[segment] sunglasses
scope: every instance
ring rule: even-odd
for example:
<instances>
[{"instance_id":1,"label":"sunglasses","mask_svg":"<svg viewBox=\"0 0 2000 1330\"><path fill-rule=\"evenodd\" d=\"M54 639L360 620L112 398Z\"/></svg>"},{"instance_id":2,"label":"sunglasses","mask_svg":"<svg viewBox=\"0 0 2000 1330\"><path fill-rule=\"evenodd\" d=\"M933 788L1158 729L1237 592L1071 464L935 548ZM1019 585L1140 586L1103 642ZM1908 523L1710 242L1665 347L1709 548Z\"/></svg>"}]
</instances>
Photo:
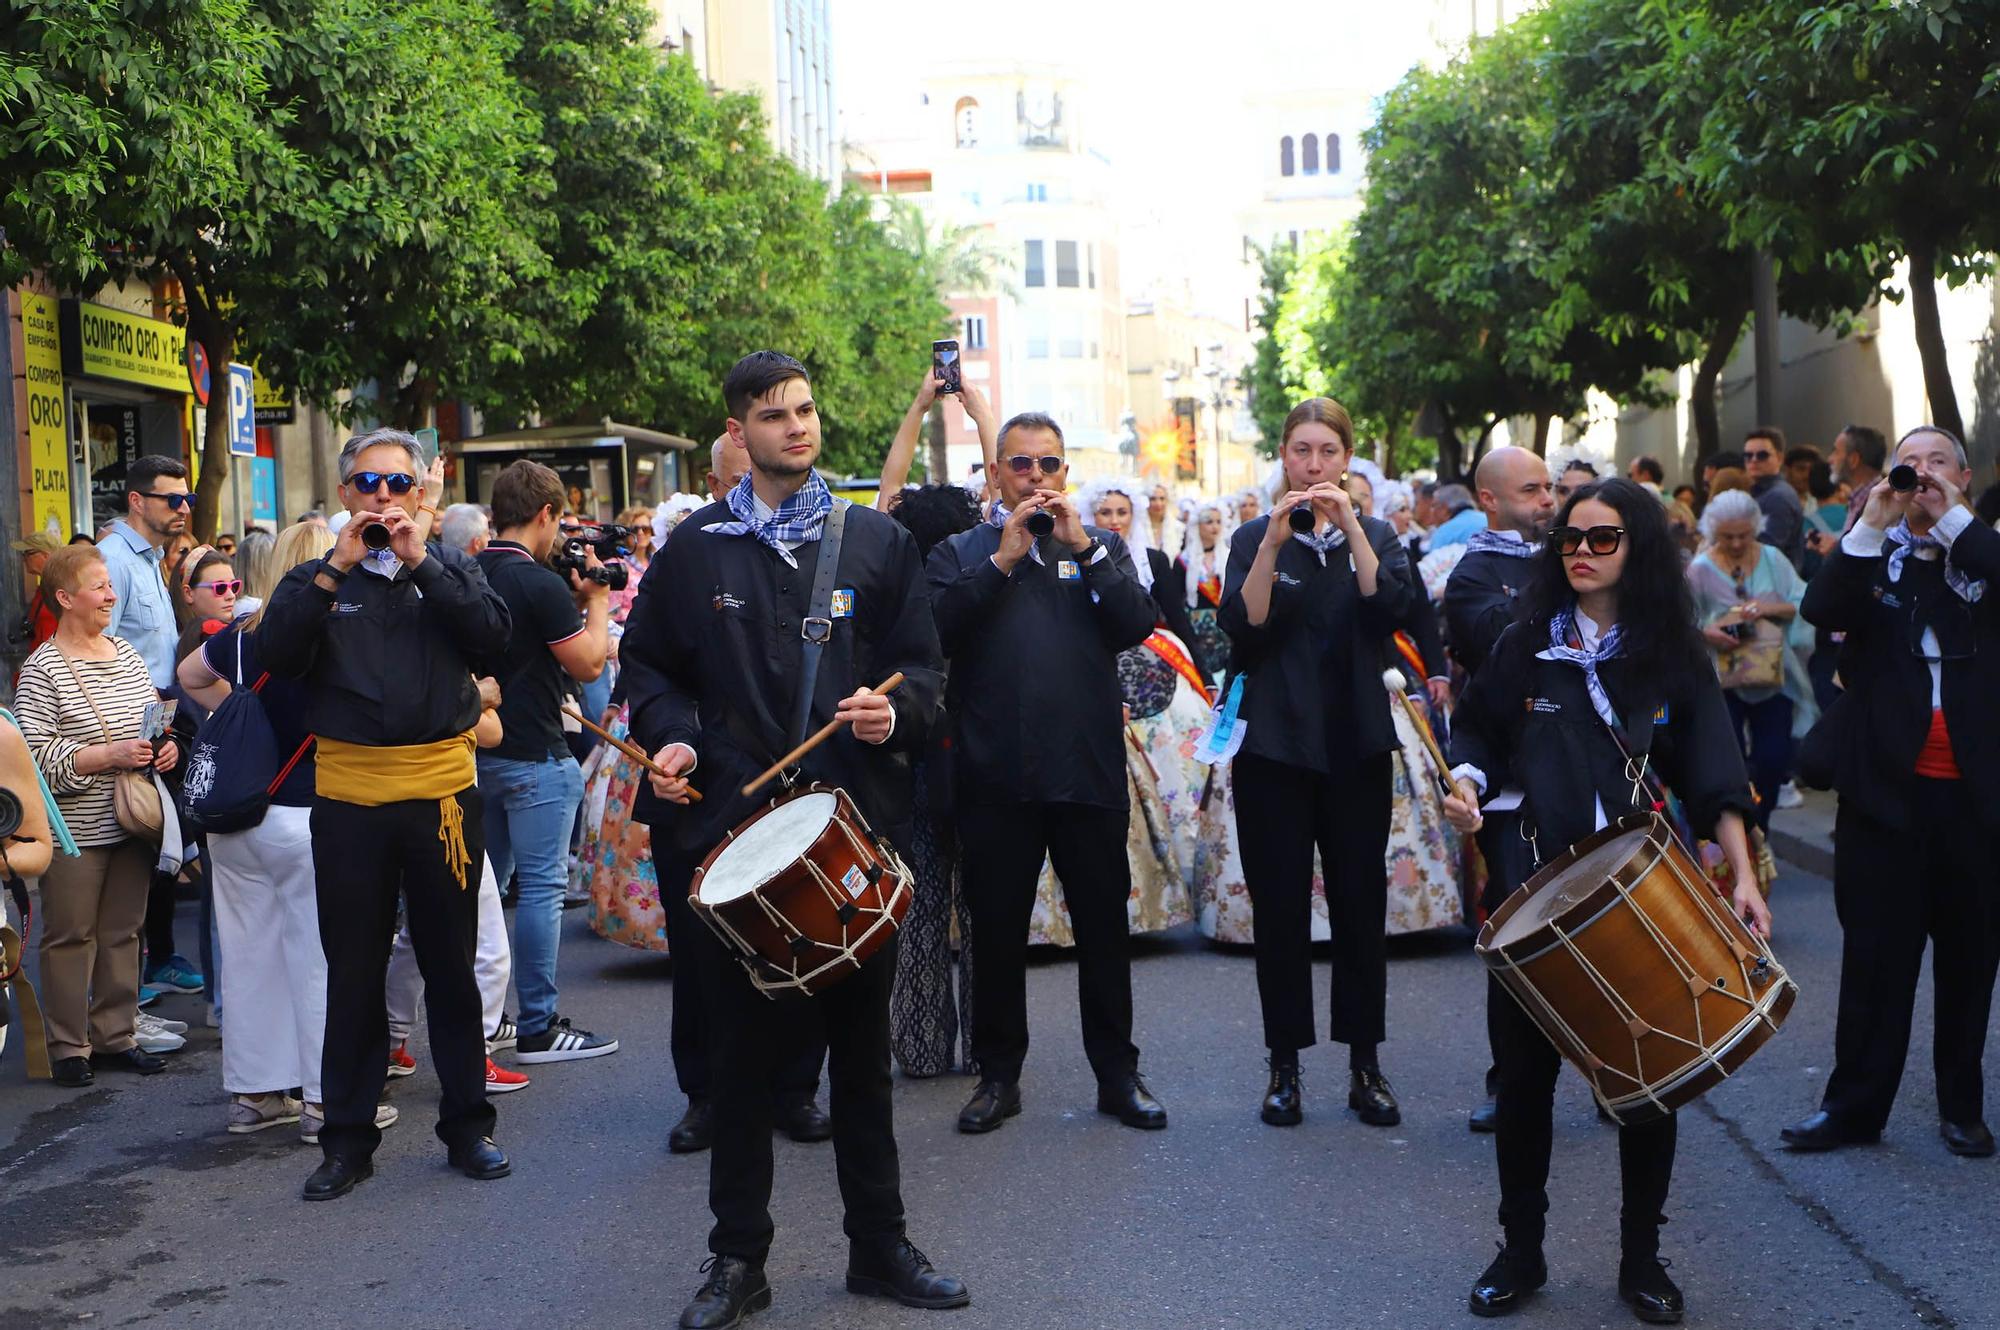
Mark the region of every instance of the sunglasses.
<instances>
[{"instance_id":1,"label":"sunglasses","mask_svg":"<svg viewBox=\"0 0 2000 1330\"><path fill-rule=\"evenodd\" d=\"M1021 455L1013 455L1003 460L1015 474L1025 476L1034 471L1038 465L1043 475L1052 476L1064 465L1064 458L1052 455L1046 455L1038 458Z\"/></svg>"},{"instance_id":2,"label":"sunglasses","mask_svg":"<svg viewBox=\"0 0 2000 1330\"><path fill-rule=\"evenodd\" d=\"M391 494L402 495L409 493L416 485L416 477L406 473L384 473L368 471L354 473L349 483L362 494L375 494L385 483Z\"/></svg>"},{"instance_id":3,"label":"sunglasses","mask_svg":"<svg viewBox=\"0 0 2000 1330\"><path fill-rule=\"evenodd\" d=\"M229 579L206 582L194 583L192 589L204 589L217 596L228 594L232 595L240 593L244 584L241 579Z\"/></svg>"},{"instance_id":4,"label":"sunglasses","mask_svg":"<svg viewBox=\"0 0 2000 1330\"><path fill-rule=\"evenodd\" d=\"M1743 455L1747 461L1764 461L1773 459L1778 455L1771 451L1760 450L1758 451L1746 451Z\"/></svg>"},{"instance_id":5,"label":"sunglasses","mask_svg":"<svg viewBox=\"0 0 2000 1330\"><path fill-rule=\"evenodd\" d=\"M170 509L175 510L192 507L195 499L194 495L190 493L165 493L137 491L142 497L162 500L168 503Z\"/></svg>"},{"instance_id":6,"label":"sunglasses","mask_svg":"<svg viewBox=\"0 0 2000 1330\"><path fill-rule=\"evenodd\" d=\"M1570 557L1587 546L1591 554L1602 556L1608 555L1618 550L1625 532L1624 527L1600 525L1584 529L1573 527L1561 527L1550 532L1546 540L1560 557Z\"/></svg>"}]
</instances>

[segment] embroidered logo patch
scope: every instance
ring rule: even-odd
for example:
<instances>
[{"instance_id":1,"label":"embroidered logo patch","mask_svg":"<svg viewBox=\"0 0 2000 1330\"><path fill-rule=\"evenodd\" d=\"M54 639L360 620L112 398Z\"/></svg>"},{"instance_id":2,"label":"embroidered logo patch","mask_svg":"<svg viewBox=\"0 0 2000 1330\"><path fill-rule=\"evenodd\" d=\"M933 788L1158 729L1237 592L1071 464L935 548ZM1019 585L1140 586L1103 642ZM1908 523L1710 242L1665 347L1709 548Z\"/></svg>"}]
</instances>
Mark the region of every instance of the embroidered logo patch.
<instances>
[{"instance_id":1,"label":"embroidered logo patch","mask_svg":"<svg viewBox=\"0 0 2000 1330\"><path fill-rule=\"evenodd\" d=\"M1529 712L1539 714L1560 714L1563 709L1561 704L1546 698L1539 697L1526 700L1525 707Z\"/></svg>"},{"instance_id":2,"label":"embroidered logo patch","mask_svg":"<svg viewBox=\"0 0 2000 1330\"><path fill-rule=\"evenodd\" d=\"M1080 568L1076 561L1064 559L1057 562L1057 575L1059 580L1068 581L1080 580Z\"/></svg>"},{"instance_id":3,"label":"embroidered logo patch","mask_svg":"<svg viewBox=\"0 0 2000 1330\"><path fill-rule=\"evenodd\" d=\"M852 898L858 898L867 890L868 880L862 869L858 865L849 867L843 875L842 884Z\"/></svg>"},{"instance_id":4,"label":"embroidered logo patch","mask_svg":"<svg viewBox=\"0 0 2000 1330\"><path fill-rule=\"evenodd\" d=\"M836 619L853 618L855 594L852 589L838 589L832 592L830 604L830 617Z\"/></svg>"},{"instance_id":5,"label":"embroidered logo patch","mask_svg":"<svg viewBox=\"0 0 2000 1330\"><path fill-rule=\"evenodd\" d=\"M718 592L713 598L712 603L713 609L717 612L740 610L745 608L746 604L743 600L725 592Z\"/></svg>"}]
</instances>

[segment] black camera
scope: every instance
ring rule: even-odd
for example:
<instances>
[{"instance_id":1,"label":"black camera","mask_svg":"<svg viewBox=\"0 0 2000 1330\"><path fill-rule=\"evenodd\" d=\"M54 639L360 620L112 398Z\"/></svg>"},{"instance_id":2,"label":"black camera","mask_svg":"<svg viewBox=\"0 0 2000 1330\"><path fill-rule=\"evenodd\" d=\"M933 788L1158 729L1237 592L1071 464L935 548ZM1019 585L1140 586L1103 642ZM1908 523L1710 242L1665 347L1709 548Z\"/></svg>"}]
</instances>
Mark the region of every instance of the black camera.
<instances>
[{"instance_id":1,"label":"black camera","mask_svg":"<svg viewBox=\"0 0 2000 1330\"><path fill-rule=\"evenodd\" d=\"M22 825L24 810L21 800L10 790L0 786L0 842L13 837Z\"/></svg>"},{"instance_id":2,"label":"black camera","mask_svg":"<svg viewBox=\"0 0 2000 1330\"><path fill-rule=\"evenodd\" d=\"M1919 482L1918 474L1912 465L1900 464L1890 470L1887 477L1890 490L1899 493L1907 493L1915 490Z\"/></svg>"},{"instance_id":3,"label":"black camera","mask_svg":"<svg viewBox=\"0 0 2000 1330\"><path fill-rule=\"evenodd\" d=\"M366 548L372 551L379 551L389 548L392 538L388 525L380 521L364 520L360 534L362 542Z\"/></svg>"},{"instance_id":4,"label":"black camera","mask_svg":"<svg viewBox=\"0 0 2000 1330\"><path fill-rule=\"evenodd\" d=\"M1288 518L1292 531L1301 534L1310 534L1315 531L1317 524L1315 513L1309 505L1302 505L1289 510Z\"/></svg>"},{"instance_id":5,"label":"black camera","mask_svg":"<svg viewBox=\"0 0 2000 1330\"><path fill-rule=\"evenodd\" d=\"M619 559L630 554L634 528L614 523L598 523L585 525L564 536L551 554L549 562L559 572L574 572L581 578L599 583L614 591L624 591L629 584L629 570ZM603 565L594 569L587 566L587 555L593 551Z\"/></svg>"}]
</instances>

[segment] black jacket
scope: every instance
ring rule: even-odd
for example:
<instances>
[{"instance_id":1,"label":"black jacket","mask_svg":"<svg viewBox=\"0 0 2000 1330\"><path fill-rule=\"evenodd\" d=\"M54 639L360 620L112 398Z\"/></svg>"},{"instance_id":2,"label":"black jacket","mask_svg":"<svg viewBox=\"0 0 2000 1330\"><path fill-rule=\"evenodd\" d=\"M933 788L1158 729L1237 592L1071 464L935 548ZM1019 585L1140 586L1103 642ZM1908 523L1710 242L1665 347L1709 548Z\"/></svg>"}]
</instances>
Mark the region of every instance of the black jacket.
<instances>
[{"instance_id":1,"label":"black jacket","mask_svg":"<svg viewBox=\"0 0 2000 1330\"><path fill-rule=\"evenodd\" d=\"M1449 663L1446 657L1437 613L1406 546L1403 552L1408 563L1405 574L1411 588L1403 626L1423 658L1425 677L1448 678ZM1410 671L1398 651L1389 658L1391 664L1407 675ZM1423 680L1409 680L1412 688L1422 684Z\"/></svg>"},{"instance_id":2,"label":"black jacket","mask_svg":"<svg viewBox=\"0 0 2000 1330\"><path fill-rule=\"evenodd\" d=\"M1595 801L1601 801L1607 823L1651 807L1644 794L1637 800L1618 743L1592 707L1582 669L1572 663L1540 660L1536 654L1546 643L1546 628L1520 622L1507 628L1461 698L1452 729L1450 761L1480 768L1491 794L1510 784L1523 789L1522 817L1534 830L1540 863L1547 863L1596 830ZM1641 691L1628 660L1614 659L1600 665L1600 679L1622 724L1624 748L1635 759L1648 755L1652 772L1681 800L1695 834L1709 838L1721 813L1733 809L1747 818L1755 811L1743 761L1721 688L1712 671L1704 669L1674 681L1664 693Z\"/></svg>"},{"instance_id":3,"label":"black jacket","mask_svg":"<svg viewBox=\"0 0 2000 1330\"><path fill-rule=\"evenodd\" d=\"M402 569L392 581L355 567L331 595L313 581L321 566L317 561L292 568L271 594L256 636L260 664L274 674L304 679L310 691L306 727L318 736L361 745L396 746L435 742L472 729L482 710L472 676L494 672L503 655L511 628L510 612L471 557L433 542L416 570Z\"/></svg>"},{"instance_id":4,"label":"black jacket","mask_svg":"<svg viewBox=\"0 0 2000 1330\"><path fill-rule=\"evenodd\" d=\"M781 790L776 781L748 799L739 790L787 752L802 663L801 623L809 606L818 541L795 549L796 569L759 539L706 533L704 525L735 520L725 505L714 503L686 517L651 563L629 614L619 650L633 738L649 755L676 741L694 747L698 760L691 781L705 799L685 810L663 803L641 782L634 816L651 826L669 827L682 850L705 852ZM802 760L803 777L845 788L875 830L908 847L912 792L908 755L922 752L937 710L942 664L913 539L890 518L858 505L847 512L835 586L851 594L851 614L836 617L816 678L808 733L830 720L842 699L901 670L906 681L890 695L897 722L888 742L864 744L844 728Z\"/></svg>"},{"instance_id":5,"label":"black jacket","mask_svg":"<svg viewBox=\"0 0 2000 1330\"><path fill-rule=\"evenodd\" d=\"M1120 651L1144 641L1154 628L1158 606L1136 579L1130 554L1120 537L1095 527L1084 528L1108 553L1094 564L1078 564L1071 550L1047 536L1039 544L1044 564L1025 557L1007 577L992 562L1002 531L988 522L938 543L926 567L939 637L950 662L948 704L955 726L956 790L959 803L1073 803L1115 809L1128 808L1123 735L1123 698L1115 661Z\"/></svg>"},{"instance_id":6,"label":"black jacket","mask_svg":"<svg viewBox=\"0 0 2000 1330\"><path fill-rule=\"evenodd\" d=\"M1269 613L1263 625L1250 624L1241 591L1268 525L1268 514L1241 527L1232 542L1219 621L1232 643L1232 663L1247 681L1238 716L1248 726L1241 752L1324 773L1398 747L1382 677L1384 650L1408 612L1414 570L1391 525L1373 518L1359 519L1379 562L1376 595L1361 597L1347 547L1331 551L1324 566L1305 543L1290 538L1279 548Z\"/></svg>"},{"instance_id":7,"label":"black jacket","mask_svg":"<svg viewBox=\"0 0 2000 1330\"><path fill-rule=\"evenodd\" d=\"M1801 606L1804 617L1822 630L1845 632L1839 667L1844 689L1806 743L1827 746L1835 785L1841 796L1864 804L1871 817L1903 830L1913 826L1910 801L1916 788L1914 768L1929 729L1932 693L1930 667L1916 649L1926 625L1936 631L1942 651L1941 696L1955 761L1971 789L1990 791L2000 787L2000 532L1975 521L1959 534L1949 550L1950 561L1971 576L1989 581L1988 594L1970 606L1946 585L1943 563L1907 557L1899 582L1888 581L1886 554L1863 558L1838 549L1808 586ZM1974 800L1988 828L2000 831L2000 799Z\"/></svg>"},{"instance_id":8,"label":"black jacket","mask_svg":"<svg viewBox=\"0 0 2000 1330\"><path fill-rule=\"evenodd\" d=\"M1536 560L1476 550L1463 555L1448 577L1443 603L1447 637L1451 653L1468 674L1478 673L1504 629L1515 621L1517 598L1530 580Z\"/></svg>"},{"instance_id":9,"label":"black jacket","mask_svg":"<svg viewBox=\"0 0 2000 1330\"><path fill-rule=\"evenodd\" d=\"M1186 568L1159 550L1148 549L1147 554L1153 577L1151 593L1158 610L1158 622L1178 638L1188 650L1204 683L1213 684L1212 676L1194 654L1195 636L1186 601Z\"/></svg>"}]
</instances>

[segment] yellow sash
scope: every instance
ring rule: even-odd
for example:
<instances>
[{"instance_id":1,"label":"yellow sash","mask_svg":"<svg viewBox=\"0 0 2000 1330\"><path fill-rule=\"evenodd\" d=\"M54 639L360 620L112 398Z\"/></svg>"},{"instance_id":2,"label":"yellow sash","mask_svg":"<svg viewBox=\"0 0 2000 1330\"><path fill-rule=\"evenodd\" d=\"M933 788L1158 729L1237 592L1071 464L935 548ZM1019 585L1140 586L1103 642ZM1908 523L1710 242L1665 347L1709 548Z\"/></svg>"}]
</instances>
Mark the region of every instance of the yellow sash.
<instances>
[{"instance_id":1,"label":"yellow sash","mask_svg":"<svg viewBox=\"0 0 2000 1330\"><path fill-rule=\"evenodd\" d=\"M439 839L461 889L465 888L471 858L464 840L462 812L456 796L476 783L475 745L472 731L432 743L400 746L374 746L354 744L319 736L316 754L316 793L324 798L370 807L405 801L435 799L440 803Z\"/></svg>"}]
</instances>

